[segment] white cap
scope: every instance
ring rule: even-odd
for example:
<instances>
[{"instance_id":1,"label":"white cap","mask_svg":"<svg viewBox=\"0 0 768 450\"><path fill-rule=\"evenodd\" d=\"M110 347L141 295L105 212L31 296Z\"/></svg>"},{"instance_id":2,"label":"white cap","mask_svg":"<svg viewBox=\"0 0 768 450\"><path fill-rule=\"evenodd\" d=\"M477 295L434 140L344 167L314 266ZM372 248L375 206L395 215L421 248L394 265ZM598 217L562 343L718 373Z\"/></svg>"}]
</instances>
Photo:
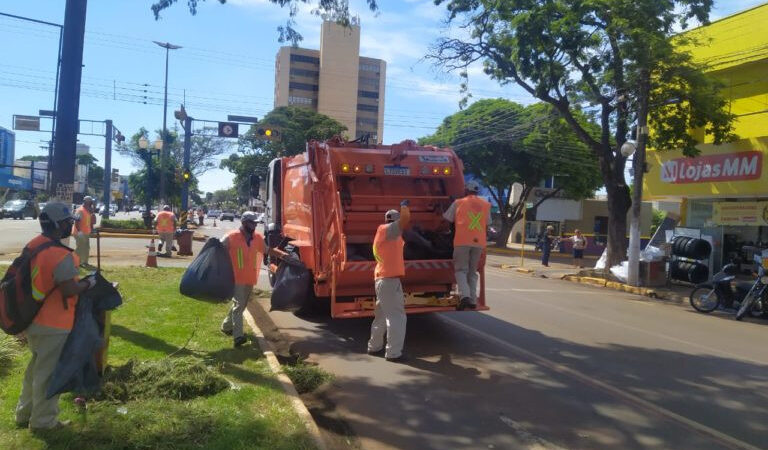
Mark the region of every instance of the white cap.
<instances>
[{"instance_id":1,"label":"white cap","mask_svg":"<svg viewBox=\"0 0 768 450\"><path fill-rule=\"evenodd\" d=\"M385 221L395 221L399 219L400 217L400 212L396 210L393 209L388 211L385 214Z\"/></svg>"},{"instance_id":2,"label":"white cap","mask_svg":"<svg viewBox=\"0 0 768 450\"><path fill-rule=\"evenodd\" d=\"M468 181L465 185L465 189L468 191L472 192L477 193L481 190L480 184L475 181Z\"/></svg>"},{"instance_id":3,"label":"white cap","mask_svg":"<svg viewBox=\"0 0 768 450\"><path fill-rule=\"evenodd\" d=\"M241 218L241 222L252 222L256 223L258 217L256 213L251 211L247 211L242 214Z\"/></svg>"}]
</instances>

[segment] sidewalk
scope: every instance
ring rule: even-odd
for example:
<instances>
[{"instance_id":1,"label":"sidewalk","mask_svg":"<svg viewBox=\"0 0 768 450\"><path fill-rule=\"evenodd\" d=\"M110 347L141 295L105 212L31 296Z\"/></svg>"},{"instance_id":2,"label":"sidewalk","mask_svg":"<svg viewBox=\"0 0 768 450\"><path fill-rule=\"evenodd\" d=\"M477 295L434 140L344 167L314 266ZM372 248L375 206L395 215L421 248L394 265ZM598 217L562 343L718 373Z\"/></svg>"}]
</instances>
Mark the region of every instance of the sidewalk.
<instances>
[{"instance_id":1,"label":"sidewalk","mask_svg":"<svg viewBox=\"0 0 768 450\"><path fill-rule=\"evenodd\" d=\"M520 245L516 244L518 248L499 249L491 247L487 249L489 265L504 270L515 271L522 274L529 274L535 277L556 279L594 286L602 288L631 293L664 301L687 305L692 286L670 284L666 286L650 287L637 287L604 278L592 270L597 258L593 257L584 257L584 269L575 268L572 264L572 258L565 254L559 253L552 253L548 268L541 264L541 252L533 252L533 246L526 245L524 257L522 265L520 255Z\"/></svg>"}]
</instances>

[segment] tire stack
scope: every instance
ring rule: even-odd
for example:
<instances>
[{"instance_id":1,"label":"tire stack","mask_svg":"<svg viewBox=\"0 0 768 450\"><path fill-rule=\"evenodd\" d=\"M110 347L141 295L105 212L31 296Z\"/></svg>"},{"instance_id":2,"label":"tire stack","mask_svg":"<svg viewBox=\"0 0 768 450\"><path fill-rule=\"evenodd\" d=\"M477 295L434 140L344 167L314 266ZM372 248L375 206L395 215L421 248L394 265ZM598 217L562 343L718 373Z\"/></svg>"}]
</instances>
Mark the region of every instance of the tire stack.
<instances>
[{"instance_id":1,"label":"tire stack","mask_svg":"<svg viewBox=\"0 0 768 450\"><path fill-rule=\"evenodd\" d=\"M704 282L709 278L709 271L707 266L698 261L708 259L712 250L711 244L706 240L684 236L676 236L672 242L672 255L676 257L670 264L669 271L670 278L673 279L696 284Z\"/></svg>"}]
</instances>

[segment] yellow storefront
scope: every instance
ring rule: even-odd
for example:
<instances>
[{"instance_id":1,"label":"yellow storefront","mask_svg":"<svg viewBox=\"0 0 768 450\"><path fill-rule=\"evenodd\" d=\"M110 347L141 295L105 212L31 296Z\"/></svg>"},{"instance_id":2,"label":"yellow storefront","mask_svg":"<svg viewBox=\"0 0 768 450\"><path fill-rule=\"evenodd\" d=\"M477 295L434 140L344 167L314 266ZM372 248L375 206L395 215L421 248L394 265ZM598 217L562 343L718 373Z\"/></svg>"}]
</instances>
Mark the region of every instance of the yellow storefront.
<instances>
[{"instance_id":1,"label":"yellow storefront","mask_svg":"<svg viewBox=\"0 0 768 450\"><path fill-rule=\"evenodd\" d=\"M695 59L708 67L708 73L723 82L722 93L729 102L730 112L735 115L734 131L739 141L718 146L711 144L703 130L691 130L692 135L705 143L697 147L701 152L696 158L687 158L678 151L648 151L647 158L649 171L644 178L643 200L678 201L681 205L681 226L698 229L713 237L715 269L723 262L739 256L741 245L754 245L768 248L768 75L768 33L763 32L768 19L768 3L689 31L690 35L696 37L698 44L690 50Z\"/></svg>"}]
</instances>

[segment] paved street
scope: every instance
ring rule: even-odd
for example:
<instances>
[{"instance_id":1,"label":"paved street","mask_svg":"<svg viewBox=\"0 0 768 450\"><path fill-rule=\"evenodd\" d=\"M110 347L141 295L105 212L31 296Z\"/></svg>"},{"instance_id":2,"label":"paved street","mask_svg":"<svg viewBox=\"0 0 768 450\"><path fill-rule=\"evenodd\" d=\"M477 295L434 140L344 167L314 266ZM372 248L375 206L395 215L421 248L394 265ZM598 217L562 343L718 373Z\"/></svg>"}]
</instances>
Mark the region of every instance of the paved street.
<instances>
[{"instance_id":1,"label":"paved street","mask_svg":"<svg viewBox=\"0 0 768 450\"><path fill-rule=\"evenodd\" d=\"M757 320L738 324L729 315L701 315L685 307L660 303L627 294L490 268L487 273L490 311L409 316L406 349L411 359L402 365L364 354L370 320L299 319L288 313L273 312L268 315L293 343L292 348L337 376L331 387L307 399L321 426L337 429L336 419L341 415L365 449L528 448L741 448L768 447L768 348L762 343L768 324ZM498 267L506 258L490 257L491 264ZM345 439L336 437L335 446L345 446ZM268 301L259 302L267 310Z\"/></svg>"}]
</instances>

